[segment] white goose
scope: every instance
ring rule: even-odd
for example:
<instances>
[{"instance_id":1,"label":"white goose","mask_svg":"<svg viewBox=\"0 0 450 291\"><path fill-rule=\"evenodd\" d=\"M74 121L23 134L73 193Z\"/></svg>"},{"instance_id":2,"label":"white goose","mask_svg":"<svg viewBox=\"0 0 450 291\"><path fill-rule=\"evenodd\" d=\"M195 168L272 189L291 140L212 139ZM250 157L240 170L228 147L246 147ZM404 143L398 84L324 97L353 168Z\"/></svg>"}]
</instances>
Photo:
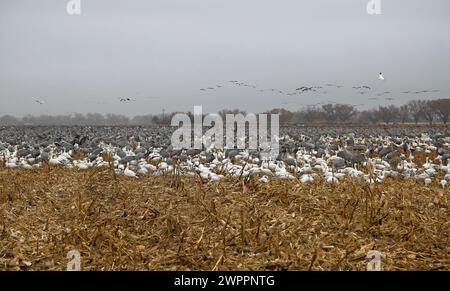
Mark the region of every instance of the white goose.
<instances>
[{"instance_id":1,"label":"white goose","mask_svg":"<svg viewBox=\"0 0 450 291\"><path fill-rule=\"evenodd\" d=\"M20 166L25 169L30 170L34 168L24 160L23 159L20 163Z\"/></svg>"},{"instance_id":2,"label":"white goose","mask_svg":"<svg viewBox=\"0 0 450 291\"><path fill-rule=\"evenodd\" d=\"M314 181L314 179L312 175L310 174L305 174L301 176L300 181L302 183L309 183Z\"/></svg>"},{"instance_id":3,"label":"white goose","mask_svg":"<svg viewBox=\"0 0 450 291\"><path fill-rule=\"evenodd\" d=\"M129 170L129 165L127 162L127 166L124 171L124 175L128 177L136 177L136 173L130 169Z\"/></svg>"},{"instance_id":4,"label":"white goose","mask_svg":"<svg viewBox=\"0 0 450 291\"><path fill-rule=\"evenodd\" d=\"M16 158L11 158L13 159L9 159L5 164L6 168L8 168L13 169L18 167L17 160Z\"/></svg>"}]
</instances>

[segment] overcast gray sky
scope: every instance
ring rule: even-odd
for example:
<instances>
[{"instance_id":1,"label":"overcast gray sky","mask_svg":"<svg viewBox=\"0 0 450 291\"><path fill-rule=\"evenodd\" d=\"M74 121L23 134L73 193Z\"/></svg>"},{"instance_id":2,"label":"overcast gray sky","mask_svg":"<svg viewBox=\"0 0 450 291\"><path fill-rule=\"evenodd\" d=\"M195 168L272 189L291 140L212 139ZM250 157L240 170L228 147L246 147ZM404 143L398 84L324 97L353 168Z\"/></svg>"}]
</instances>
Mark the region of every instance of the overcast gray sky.
<instances>
[{"instance_id":1,"label":"overcast gray sky","mask_svg":"<svg viewBox=\"0 0 450 291\"><path fill-rule=\"evenodd\" d=\"M129 0L81 0L82 12L80 16L69 16L66 11L67 0L0 0L0 115L9 114L20 116L27 114L65 114L75 112L121 113L131 115L180 110L193 110L193 105L203 105L205 111L211 112L224 108L240 108L252 112L283 106L293 110L300 108L301 104L311 104L328 100L342 103L363 104L368 107L384 104L400 104L415 98L448 98L450 91L450 0L382 0L382 15L369 15L366 10L367 0ZM327 94L317 93L289 96L232 86L229 80L237 80L265 88L278 88L285 91L292 91L303 85L341 84L347 88L326 90ZM374 87L374 94L359 95L350 87L365 84ZM439 89L437 93L416 95L398 93L407 90L417 91ZM384 90L394 92L374 100L367 99ZM117 100L122 97L131 97L138 101L124 104ZM204 91L198 89L217 85L225 85L219 89ZM379 71L383 73L386 79L383 83L377 80ZM46 101L44 105L36 104L35 99ZM397 99L390 101L384 98L389 96Z\"/></svg>"}]
</instances>

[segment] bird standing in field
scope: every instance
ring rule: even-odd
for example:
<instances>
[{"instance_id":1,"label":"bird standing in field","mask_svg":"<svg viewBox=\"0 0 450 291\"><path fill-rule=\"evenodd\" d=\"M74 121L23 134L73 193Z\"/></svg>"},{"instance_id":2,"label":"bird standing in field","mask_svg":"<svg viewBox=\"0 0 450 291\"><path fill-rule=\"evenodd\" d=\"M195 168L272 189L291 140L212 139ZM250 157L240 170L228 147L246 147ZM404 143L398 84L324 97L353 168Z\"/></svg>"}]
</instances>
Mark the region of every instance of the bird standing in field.
<instances>
[{"instance_id":1,"label":"bird standing in field","mask_svg":"<svg viewBox=\"0 0 450 291\"><path fill-rule=\"evenodd\" d=\"M130 169L129 170L129 165L127 162L127 166L124 171L124 175L128 177L136 177L136 176L135 172Z\"/></svg>"}]
</instances>

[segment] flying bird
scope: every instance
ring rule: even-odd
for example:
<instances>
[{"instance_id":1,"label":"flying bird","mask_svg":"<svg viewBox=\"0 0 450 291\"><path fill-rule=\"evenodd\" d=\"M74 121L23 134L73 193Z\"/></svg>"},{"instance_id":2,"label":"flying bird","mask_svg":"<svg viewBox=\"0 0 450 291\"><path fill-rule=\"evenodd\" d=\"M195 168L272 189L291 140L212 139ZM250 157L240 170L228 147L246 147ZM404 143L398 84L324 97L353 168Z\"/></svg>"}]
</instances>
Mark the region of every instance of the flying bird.
<instances>
[{"instance_id":1,"label":"flying bird","mask_svg":"<svg viewBox=\"0 0 450 291\"><path fill-rule=\"evenodd\" d=\"M330 87L342 88L344 86L340 85L338 85L327 83L329 84L325 84L325 86Z\"/></svg>"},{"instance_id":2,"label":"flying bird","mask_svg":"<svg viewBox=\"0 0 450 291\"><path fill-rule=\"evenodd\" d=\"M45 104L44 103L44 101L39 100L35 100L35 102L41 105Z\"/></svg>"},{"instance_id":3,"label":"flying bird","mask_svg":"<svg viewBox=\"0 0 450 291\"><path fill-rule=\"evenodd\" d=\"M296 91L303 91L301 92L310 91L315 91L317 90L313 90L313 87L309 87L303 86L301 87L296 89Z\"/></svg>"},{"instance_id":4,"label":"flying bird","mask_svg":"<svg viewBox=\"0 0 450 291\"><path fill-rule=\"evenodd\" d=\"M377 94L377 96L382 96L386 94L390 94L392 92L388 91L385 91L385 92Z\"/></svg>"},{"instance_id":5,"label":"flying bird","mask_svg":"<svg viewBox=\"0 0 450 291\"><path fill-rule=\"evenodd\" d=\"M383 75L381 71L379 74L379 75L378 79L381 80L385 80L384 76Z\"/></svg>"}]
</instances>

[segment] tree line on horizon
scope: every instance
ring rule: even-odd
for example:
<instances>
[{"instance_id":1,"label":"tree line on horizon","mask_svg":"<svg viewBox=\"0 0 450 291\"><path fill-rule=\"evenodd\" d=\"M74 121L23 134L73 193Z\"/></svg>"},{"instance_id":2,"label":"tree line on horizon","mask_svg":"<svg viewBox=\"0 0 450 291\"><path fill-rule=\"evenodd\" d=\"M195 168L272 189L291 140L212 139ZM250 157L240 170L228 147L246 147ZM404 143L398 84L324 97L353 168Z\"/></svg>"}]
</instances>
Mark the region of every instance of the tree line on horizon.
<instances>
[{"instance_id":1,"label":"tree line on horizon","mask_svg":"<svg viewBox=\"0 0 450 291\"><path fill-rule=\"evenodd\" d=\"M290 111L284 108L276 108L262 113L279 114L280 124L351 123L371 124L416 123L425 122L431 125L440 122L446 125L449 121L450 115L450 99L438 99L434 100L413 100L401 106L388 105L366 110L358 110L355 106L347 104L326 104L319 106L312 106L296 111ZM52 125L57 125L74 126L78 125L107 126L125 126L170 125L171 119L173 115L181 112L175 112L167 114L152 114L135 116L131 118L120 114L103 114L97 113L62 115L45 115L35 116L29 115L22 117L15 117L11 115L5 115L0 117L0 125L4 126L33 125L39 126ZM218 112L224 119L226 114L246 114L246 112L238 109L231 110L225 109ZM192 112L186 113L192 117Z\"/></svg>"}]
</instances>

